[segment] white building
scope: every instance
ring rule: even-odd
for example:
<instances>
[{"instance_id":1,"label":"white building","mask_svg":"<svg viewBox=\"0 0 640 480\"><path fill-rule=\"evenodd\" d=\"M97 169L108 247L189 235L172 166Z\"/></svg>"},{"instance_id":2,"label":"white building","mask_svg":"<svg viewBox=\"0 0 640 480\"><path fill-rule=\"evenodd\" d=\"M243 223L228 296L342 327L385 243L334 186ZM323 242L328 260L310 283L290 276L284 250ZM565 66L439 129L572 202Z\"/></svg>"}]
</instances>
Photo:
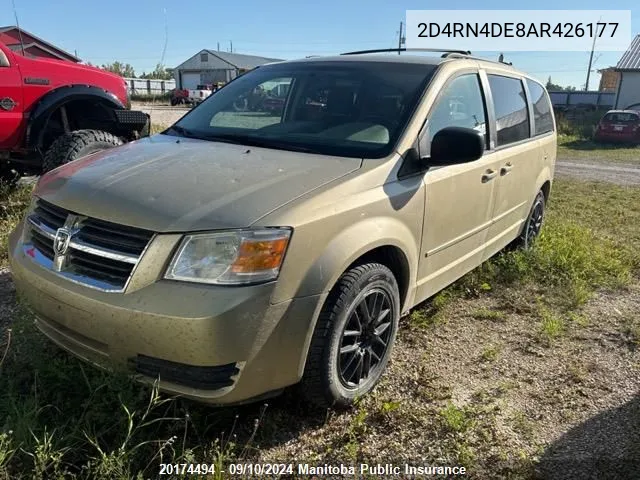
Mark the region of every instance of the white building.
<instances>
[{"instance_id":1,"label":"white building","mask_svg":"<svg viewBox=\"0 0 640 480\"><path fill-rule=\"evenodd\" d=\"M174 73L177 88L186 89L195 89L198 84L211 84L219 82L228 82L240 74L264 64L279 61L278 59L267 58L257 56L209 50L205 49L190 58L175 68Z\"/></svg>"},{"instance_id":2,"label":"white building","mask_svg":"<svg viewBox=\"0 0 640 480\"><path fill-rule=\"evenodd\" d=\"M615 105L615 109L631 109L640 110L640 35L637 35L630 45L629 49L625 52L616 66L616 69L620 74L617 90Z\"/></svg>"}]
</instances>

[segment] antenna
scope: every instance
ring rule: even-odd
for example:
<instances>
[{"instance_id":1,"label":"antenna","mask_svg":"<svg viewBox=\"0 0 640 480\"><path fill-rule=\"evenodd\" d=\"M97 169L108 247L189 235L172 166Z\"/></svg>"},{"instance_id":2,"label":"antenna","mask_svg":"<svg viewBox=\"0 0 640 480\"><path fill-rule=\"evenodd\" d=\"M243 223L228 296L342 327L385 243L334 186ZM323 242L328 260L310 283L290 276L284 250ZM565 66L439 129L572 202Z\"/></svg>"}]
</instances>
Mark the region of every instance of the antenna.
<instances>
[{"instance_id":1,"label":"antenna","mask_svg":"<svg viewBox=\"0 0 640 480\"><path fill-rule=\"evenodd\" d=\"M405 39L403 36L403 23L401 20L400 25L399 35L398 42L398 55L400 55L401 49L404 43Z\"/></svg>"},{"instance_id":2,"label":"antenna","mask_svg":"<svg viewBox=\"0 0 640 480\"><path fill-rule=\"evenodd\" d=\"M24 43L23 41L21 29L19 24L17 10L15 4L15 0L12 0L12 4L16 23L20 40L22 55L26 56L25 52Z\"/></svg>"},{"instance_id":3,"label":"antenna","mask_svg":"<svg viewBox=\"0 0 640 480\"><path fill-rule=\"evenodd\" d=\"M594 36L591 48L588 66L587 71L585 87L585 91L589 91L589 86L591 70L593 62L594 52L596 43L597 35L594 35ZM598 21L601 22L601 16Z\"/></svg>"},{"instance_id":4,"label":"antenna","mask_svg":"<svg viewBox=\"0 0 640 480\"><path fill-rule=\"evenodd\" d=\"M166 8L163 8L164 17L165 23L165 37L161 56L159 64L164 69L164 62L167 48L168 40L168 27L167 12ZM155 89L152 96L152 100L151 107L149 111L149 117L151 118L155 104L156 96ZM152 82L148 82L149 89ZM149 130L151 129L151 126L149 126ZM149 135L151 132L149 131Z\"/></svg>"}]
</instances>

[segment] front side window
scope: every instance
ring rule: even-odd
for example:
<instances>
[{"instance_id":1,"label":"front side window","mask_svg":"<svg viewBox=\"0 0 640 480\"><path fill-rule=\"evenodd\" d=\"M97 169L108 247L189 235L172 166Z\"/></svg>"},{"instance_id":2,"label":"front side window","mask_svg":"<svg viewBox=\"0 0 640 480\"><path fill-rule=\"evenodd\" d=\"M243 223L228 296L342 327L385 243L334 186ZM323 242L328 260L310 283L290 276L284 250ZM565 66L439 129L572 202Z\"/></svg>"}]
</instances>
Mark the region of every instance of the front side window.
<instances>
[{"instance_id":1,"label":"front side window","mask_svg":"<svg viewBox=\"0 0 640 480\"><path fill-rule=\"evenodd\" d=\"M535 135L539 135L553 131L553 111L547 95L546 95L542 86L533 80L527 79L527 84L531 97L531 101L533 109L534 123L535 128L534 129Z\"/></svg>"},{"instance_id":2,"label":"front side window","mask_svg":"<svg viewBox=\"0 0 640 480\"><path fill-rule=\"evenodd\" d=\"M488 75L489 83L491 90L495 109L497 138L497 145L502 146L524 140L530 137L527 103L525 94L521 80L514 78L496 75Z\"/></svg>"},{"instance_id":3,"label":"front side window","mask_svg":"<svg viewBox=\"0 0 640 480\"><path fill-rule=\"evenodd\" d=\"M467 74L457 77L449 82L437 100L435 106L431 111L427 120L427 136L429 146L434 135L444 128L453 126L474 129L483 135L487 144L487 136L485 106L479 78L477 74Z\"/></svg>"},{"instance_id":4,"label":"front side window","mask_svg":"<svg viewBox=\"0 0 640 480\"><path fill-rule=\"evenodd\" d=\"M373 61L315 61L263 66L238 78L210 97L178 121L167 133L214 141L260 146L270 148L363 158L382 158L390 153L411 117L424 89L436 68L432 64L395 64Z\"/></svg>"},{"instance_id":5,"label":"front side window","mask_svg":"<svg viewBox=\"0 0 640 480\"><path fill-rule=\"evenodd\" d=\"M6 55L1 49L0 52L0 67L6 67L10 66L10 64Z\"/></svg>"}]
</instances>

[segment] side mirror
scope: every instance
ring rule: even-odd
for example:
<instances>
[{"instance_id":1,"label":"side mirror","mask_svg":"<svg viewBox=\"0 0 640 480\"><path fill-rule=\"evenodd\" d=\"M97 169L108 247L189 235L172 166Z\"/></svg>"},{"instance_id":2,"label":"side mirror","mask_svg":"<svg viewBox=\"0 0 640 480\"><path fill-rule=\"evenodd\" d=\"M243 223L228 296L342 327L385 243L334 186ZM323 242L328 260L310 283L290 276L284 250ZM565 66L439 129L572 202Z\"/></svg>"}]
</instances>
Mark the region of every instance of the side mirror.
<instances>
[{"instance_id":1,"label":"side mirror","mask_svg":"<svg viewBox=\"0 0 640 480\"><path fill-rule=\"evenodd\" d=\"M446 127L436 133L431 142L430 155L425 161L429 166L443 166L470 162L481 158L484 152L485 144L485 140L482 134L475 130L469 128L457 127Z\"/></svg>"}]
</instances>

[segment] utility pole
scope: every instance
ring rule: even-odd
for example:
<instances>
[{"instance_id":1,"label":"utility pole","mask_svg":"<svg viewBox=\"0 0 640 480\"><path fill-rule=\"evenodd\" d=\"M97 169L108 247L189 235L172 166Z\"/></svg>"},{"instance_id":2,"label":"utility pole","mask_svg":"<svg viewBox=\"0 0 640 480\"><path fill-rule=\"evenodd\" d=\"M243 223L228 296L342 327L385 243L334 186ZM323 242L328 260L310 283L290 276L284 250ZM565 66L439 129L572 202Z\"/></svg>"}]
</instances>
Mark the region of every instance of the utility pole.
<instances>
[{"instance_id":1,"label":"utility pole","mask_svg":"<svg viewBox=\"0 0 640 480\"><path fill-rule=\"evenodd\" d=\"M592 65L597 35L594 35L589 61L586 79L585 87L585 91L589 91L589 86L590 76ZM600 21L602 19L599 19L599 23Z\"/></svg>"},{"instance_id":2,"label":"utility pole","mask_svg":"<svg viewBox=\"0 0 640 480\"><path fill-rule=\"evenodd\" d=\"M217 51L220 51L220 42L217 42Z\"/></svg>"},{"instance_id":3,"label":"utility pole","mask_svg":"<svg viewBox=\"0 0 640 480\"><path fill-rule=\"evenodd\" d=\"M233 44L231 39L230 42L230 52L233 53Z\"/></svg>"},{"instance_id":4,"label":"utility pole","mask_svg":"<svg viewBox=\"0 0 640 480\"><path fill-rule=\"evenodd\" d=\"M399 35L398 42L398 55L400 55L400 49L401 49L404 42L403 31L403 23L401 20L400 25Z\"/></svg>"}]
</instances>

